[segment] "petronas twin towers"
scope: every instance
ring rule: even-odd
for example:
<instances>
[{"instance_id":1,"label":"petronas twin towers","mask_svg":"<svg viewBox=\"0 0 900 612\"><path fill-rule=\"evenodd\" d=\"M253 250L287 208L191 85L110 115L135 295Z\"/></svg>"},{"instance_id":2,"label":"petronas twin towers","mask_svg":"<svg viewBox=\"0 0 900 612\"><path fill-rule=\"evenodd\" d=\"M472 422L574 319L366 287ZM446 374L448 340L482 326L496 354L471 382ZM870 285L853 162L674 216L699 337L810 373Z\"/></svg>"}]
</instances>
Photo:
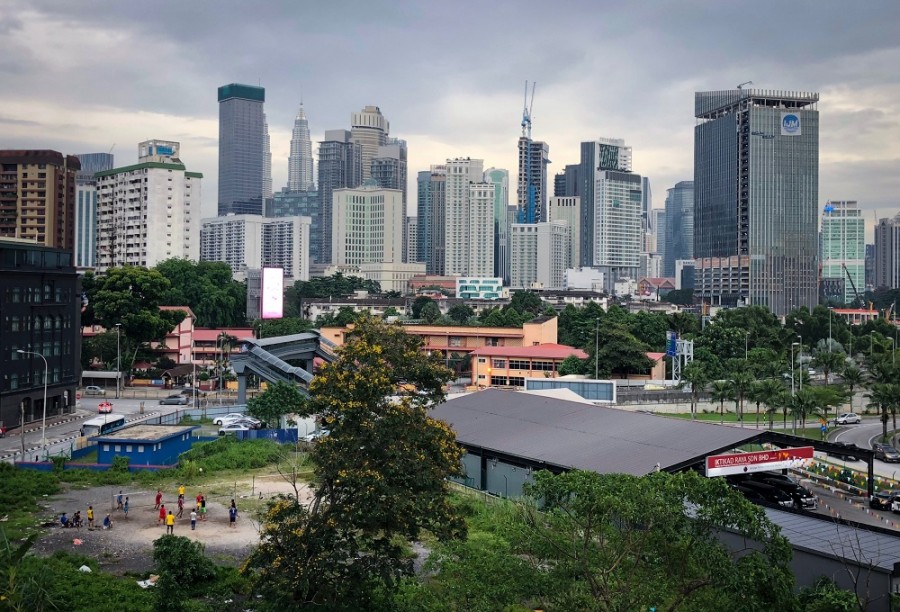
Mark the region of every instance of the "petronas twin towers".
<instances>
[{"instance_id":1,"label":"petronas twin towers","mask_svg":"<svg viewBox=\"0 0 900 612\"><path fill-rule=\"evenodd\" d=\"M312 190L314 186L313 165L309 124L302 103L295 119L290 148L288 175L288 188L291 192Z\"/></svg>"}]
</instances>

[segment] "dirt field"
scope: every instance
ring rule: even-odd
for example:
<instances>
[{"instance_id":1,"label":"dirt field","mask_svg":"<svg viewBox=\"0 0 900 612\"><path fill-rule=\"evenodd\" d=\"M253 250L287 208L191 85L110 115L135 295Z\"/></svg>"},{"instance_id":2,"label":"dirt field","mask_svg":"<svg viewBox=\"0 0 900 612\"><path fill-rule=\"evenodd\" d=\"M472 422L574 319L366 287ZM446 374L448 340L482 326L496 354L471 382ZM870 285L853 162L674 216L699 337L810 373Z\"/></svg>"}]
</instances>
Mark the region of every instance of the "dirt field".
<instances>
[{"instance_id":1,"label":"dirt field","mask_svg":"<svg viewBox=\"0 0 900 612\"><path fill-rule=\"evenodd\" d=\"M127 517L114 509L118 487L97 487L86 489L73 488L46 500L42 518L54 524L44 528L44 533L35 545L35 553L49 555L61 549L96 559L106 570L117 574L147 572L153 567L152 542L166 532L164 525L158 524L158 511L154 510L155 490L121 489L129 498L129 512ZM205 489L187 486L183 518L177 519L173 533L202 542L208 556L217 563L225 565L239 565L259 541L259 512L264 510L266 501L279 494L294 495L293 487L278 477L258 478L253 481L204 485ZM64 529L59 526L59 516L64 510L70 517L79 509L85 518L88 505L93 505L95 516L95 529L88 529L86 525L80 529ZM190 509L200 491L207 497L207 521L197 521L196 531L190 529ZM177 511L177 490L164 490L162 500L168 510ZM233 497L239 510L236 528L229 527L228 508ZM107 512L113 522L113 528L105 531L100 526ZM308 501L309 493L304 487L300 494Z\"/></svg>"}]
</instances>

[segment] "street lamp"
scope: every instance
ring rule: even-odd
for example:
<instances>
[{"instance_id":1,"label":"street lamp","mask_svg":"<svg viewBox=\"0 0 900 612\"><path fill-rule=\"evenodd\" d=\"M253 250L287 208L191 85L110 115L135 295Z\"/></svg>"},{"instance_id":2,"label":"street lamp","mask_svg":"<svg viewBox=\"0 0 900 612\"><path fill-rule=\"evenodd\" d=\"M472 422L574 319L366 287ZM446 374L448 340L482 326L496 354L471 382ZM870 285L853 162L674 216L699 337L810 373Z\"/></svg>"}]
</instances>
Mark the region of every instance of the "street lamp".
<instances>
[{"instance_id":1,"label":"street lamp","mask_svg":"<svg viewBox=\"0 0 900 612\"><path fill-rule=\"evenodd\" d=\"M798 392L802 392L802 382L803 368L804 368L802 360L802 336L798 335L799 342L798 345L798 353L799 371Z\"/></svg>"},{"instance_id":2,"label":"street lamp","mask_svg":"<svg viewBox=\"0 0 900 612\"><path fill-rule=\"evenodd\" d=\"M43 396L42 436L42 441L41 443L42 449L46 449L46 422L47 400L48 364L44 355L40 353L18 349L18 354L39 356L44 362L44 378L43 383L44 387ZM24 441L24 423L23 419L22 428L22 435ZM23 460L24 458L24 450L23 452Z\"/></svg>"},{"instance_id":3,"label":"street lamp","mask_svg":"<svg viewBox=\"0 0 900 612\"><path fill-rule=\"evenodd\" d=\"M829 307L829 335L828 352L831 353L832 351L832 313L833 311L831 307Z\"/></svg>"},{"instance_id":4,"label":"street lamp","mask_svg":"<svg viewBox=\"0 0 900 612\"><path fill-rule=\"evenodd\" d=\"M795 374L794 376L795 369L794 350L794 346L801 346L800 343L794 342L791 345L791 390L792 402L795 395ZM796 434L796 412L792 410L792 431ZM801 386L802 384L802 369L801 371Z\"/></svg>"},{"instance_id":5,"label":"street lamp","mask_svg":"<svg viewBox=\"0 0 900 612\"><path fill-rule=\"evenodd\" d=\"M599 380L599 359L598 355L599 349L599 328L600 318L596 318L595 341L595 380Z\"/></svg>"},{"instance_id":6,"label":"street lamp","mask_svg":"<svg viewBox=\"0 0 900 612\"><path fill-rule=\"evenodd\" d=\"M120 394L121 365L120 335L121 329L121 323L117 323L115 324L117 335L117 354L116 389L115 398L119 400Z\"/></svg>"}]
</instances>

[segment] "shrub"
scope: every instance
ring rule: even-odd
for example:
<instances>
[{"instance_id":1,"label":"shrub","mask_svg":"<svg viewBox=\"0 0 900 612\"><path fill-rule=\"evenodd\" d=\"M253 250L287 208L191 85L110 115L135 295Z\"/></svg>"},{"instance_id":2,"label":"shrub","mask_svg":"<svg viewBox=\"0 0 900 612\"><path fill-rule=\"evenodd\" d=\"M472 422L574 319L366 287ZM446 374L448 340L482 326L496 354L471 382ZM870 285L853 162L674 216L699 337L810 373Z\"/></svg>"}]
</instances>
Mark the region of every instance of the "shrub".
<instances>
[{"instance_id":1,"label":"shrub","mask_svg":"<svg viewBox=\"0 0 900 612\"><path fill-rule=\"evenodd\" d=\"M153 542L153 556L159 578L155 588L155 609L161 611L184 610L184 599L186 594L195 594L202 591L216 576L216 567L204 556L204 548L202 544L180 536L164 535Z\"/></svg>"}]
</instances>

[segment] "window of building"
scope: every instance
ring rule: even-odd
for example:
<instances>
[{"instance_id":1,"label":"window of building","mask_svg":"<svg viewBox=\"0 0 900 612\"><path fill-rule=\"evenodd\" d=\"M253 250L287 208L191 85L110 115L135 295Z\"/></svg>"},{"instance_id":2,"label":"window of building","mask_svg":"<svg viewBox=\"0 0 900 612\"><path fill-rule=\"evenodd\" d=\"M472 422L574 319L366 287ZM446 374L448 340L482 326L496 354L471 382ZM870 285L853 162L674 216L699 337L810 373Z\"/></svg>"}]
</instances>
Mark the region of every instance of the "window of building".
<instances>
[{"instance_id":1,"label":"window of building","mask_svg":"<svg viewBox=\"0 0 900 612\"><path fill-rule=\"evenodd\" d=\"M128 452L132 452L132 445L126 445L125 449L127 453Z\"/></svg>"},{"instance_id":2,"label":"window of building","mask_svg":"<svg viewBox=\"0 0 900 612\"><path fill-rule=\"evenodd\" d=\"M525 360L512 360L512 358L509 362L509 368L519 370L530 370L530 365L529 361Z\"/></svg>"},{"instance_id":3,"label":"window of building","mask_svg":"<svg viewBox=\"0 0 900 612\"><path fill-rule=\"evenodd\" d=\"M525 383L524 382L524 377L509 377L508 386L516 386L523 387Z\"/></svg>"},{"instance_id":4,"label":"window of building","mask_svg":"<svg viewBox=\"0 0 900 612\"><path fill-rule=\"evenodd\" d=\"M506 360L504 359L493 359L492 362L492 367L497 368L506 368Z\"/></svg>"},{"instance_id":5,"label":"window of building","mask_svg":"<svg viewBox=\"0 0 900 612\"><path fill-rule=\"evenodd\" d=\"M449 346L452 347L461 347L463 346L462 339L461 337L457 336L450 336L449 341Z\"/></svg>"},{"instance_id":6,"label":"window of building","mask_svg":"<svg viewBox=\"0 0 900 612\"><path fill-rule=\"evenodd\" d=\"M486 358L478 358L478 363L482 363L480 364L486 363Z\"/></svg>"},{"instance_id":7,"label":"window of building","mask_svg":"<svg viewBox=\"0 0 900 612\"><path fill-rule=\"evenodd\" d=\"M137 445L137 452L139 453L143 453L144 451L144 445Z\"/></svg>"},{"instance_id":8,"label":"window of building","mask_svg":"<svg viewBox=\"0 0 900 612\"><path fill-rule=\"evenodd\" d=\"M114 452L121 452L121 445L115 445L114 448Z\"/></svg>"},{"instance_id":9,"label":"window of building","mask_svg":"<svg viewBox=\"0 0 900 612\"><path fill-rule=\"evenodd\" d=\"M103 447L104 452L108 452L110 449L110 445L108 444L104 444Z\"/></svg>"}]
</instances>

